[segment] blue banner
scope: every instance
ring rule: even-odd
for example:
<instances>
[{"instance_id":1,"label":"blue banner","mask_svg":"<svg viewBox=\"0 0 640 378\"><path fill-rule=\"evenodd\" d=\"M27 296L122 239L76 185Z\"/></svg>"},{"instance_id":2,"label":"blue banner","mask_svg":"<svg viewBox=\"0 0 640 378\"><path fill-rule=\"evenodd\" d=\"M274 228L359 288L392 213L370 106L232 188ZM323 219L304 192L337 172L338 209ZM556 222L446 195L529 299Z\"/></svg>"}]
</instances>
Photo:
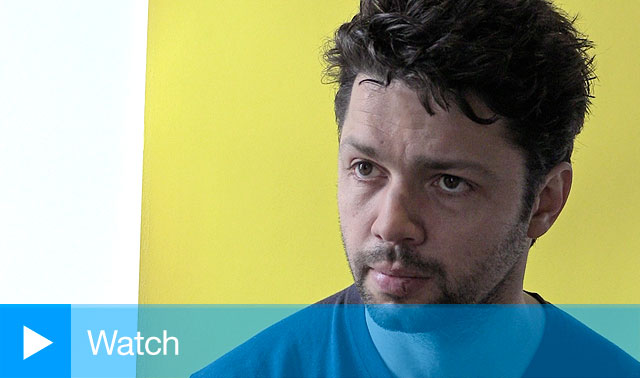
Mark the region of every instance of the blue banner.
<instances>
[{"instance_id":1,"label":"blue banner","mask_svg":"<svg viewBox=\"0 0 640 378\"><path fill-rule=\"evenodd\" d=\"M204 305L200 306L126 305L0 305L0 377L190 377L239 376L372 376L437 375L446 371L462 376L583 376L572 364L614 364L599 370L584 371L587 376L637 376L633 361L640 359L640 305L499 306L495 305L404 306L318 305ZM446 351L455 351L456 361L449 366ZM626 364L628 370L614 370Z\"/></svg>"}]
</instances>

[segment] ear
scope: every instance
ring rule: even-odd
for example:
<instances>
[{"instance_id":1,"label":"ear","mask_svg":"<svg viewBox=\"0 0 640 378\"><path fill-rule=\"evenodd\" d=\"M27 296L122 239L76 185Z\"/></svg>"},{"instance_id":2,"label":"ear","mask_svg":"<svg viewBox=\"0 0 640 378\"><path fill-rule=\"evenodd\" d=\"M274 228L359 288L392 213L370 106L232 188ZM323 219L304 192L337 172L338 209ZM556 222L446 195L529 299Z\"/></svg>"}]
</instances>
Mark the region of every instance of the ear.
<instances>
[{"instance_id":1,"label":"ear","mask_svg":"<svg viewBox=\"0 0 640 378\"><path fill-rule=\"evenodd\" d=\"M572 167L570 163L566 162L561 162L548 173L535 199L531 214L527 236L533 239L538 238L548 231L559 215L567 201L571 186L572 180Z\"/></svg>"}]
</instances>

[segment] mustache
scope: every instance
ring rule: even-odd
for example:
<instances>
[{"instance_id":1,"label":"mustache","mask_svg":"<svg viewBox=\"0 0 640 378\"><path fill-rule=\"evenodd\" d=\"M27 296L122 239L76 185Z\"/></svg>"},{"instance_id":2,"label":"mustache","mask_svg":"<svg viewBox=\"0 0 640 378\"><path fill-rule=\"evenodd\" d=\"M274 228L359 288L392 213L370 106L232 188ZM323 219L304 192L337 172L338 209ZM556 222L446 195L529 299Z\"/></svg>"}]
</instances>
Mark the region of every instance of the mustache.
<instances>
[{"instance_id":1,"label":"mustache","mask_svg":"<svg viewBox=\"0 0 640 378\"><path fill-rule=\"evenodd\" d=\"M364 250L358 254L355 261L357 265L363 267L372 266L383 262L390 263L398 262L403 268L419 271L431 276L439 276L446 279L446 272L443 265L435 259L421 257L416 251L405 245L396 245L394 246L377 246L373 248Z\"/></svg>"}]
</instances>

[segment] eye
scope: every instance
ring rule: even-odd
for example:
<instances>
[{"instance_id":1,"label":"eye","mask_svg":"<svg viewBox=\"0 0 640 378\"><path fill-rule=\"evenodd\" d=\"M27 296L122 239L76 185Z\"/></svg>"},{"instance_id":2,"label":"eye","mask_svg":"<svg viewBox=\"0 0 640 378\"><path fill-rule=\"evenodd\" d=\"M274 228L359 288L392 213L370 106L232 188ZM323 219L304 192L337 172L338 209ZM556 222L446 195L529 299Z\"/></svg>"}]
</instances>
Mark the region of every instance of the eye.
<instances>
[{"instance_id":1,"label":"eye","mask_svg":"<svg viewBox=\"0 0 640 378\"><path fill-rule=\"evenodd\" d=\"M461 193L466 191L470 189L470 185L463 179L459 177L450 175L442 175L439 179L437 183L439 187L443 190L448 193Z\"/></svg>"},{"instance_id":2,"label":"eye","mask_svg":"<svg viewBox=\"0 0 640 378\"><path fill-rule=\"evenodd\" d=\"M359 162L356 166L356 172L361 176L366 176L370 175L373 171L373 164L369 162Z\"/></svg>"},{"instance_id":3,"label":"eye","mask_svg":"<svg viewBox=\"0 0 640 378\"><path fill-rule=\"evenodd\" d=\"M360 161L356 163L352 168L355 174L358 179L370 179L375 177L379 174L378 169L373 163L366 161Z\"/></svg>"}]
</instances>

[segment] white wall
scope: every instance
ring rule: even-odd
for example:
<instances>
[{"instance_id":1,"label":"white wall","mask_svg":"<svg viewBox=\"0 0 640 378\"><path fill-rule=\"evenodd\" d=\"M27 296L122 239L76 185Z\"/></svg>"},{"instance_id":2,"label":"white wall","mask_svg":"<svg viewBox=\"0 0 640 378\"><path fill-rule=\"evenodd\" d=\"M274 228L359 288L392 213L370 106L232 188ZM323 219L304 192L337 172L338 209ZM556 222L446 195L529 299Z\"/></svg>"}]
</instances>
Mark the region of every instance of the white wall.
<instances>
[{"instance_id":1,"label":"white wall","mask_svg":"<svg viewBox=\"0 0 640 378\"><path fill-rule=\"evenodd\" d=\"M138 289L141 190L147 15L147 0L0 0L0 303L137 303Z\"/></svg>"}]
</instances>

